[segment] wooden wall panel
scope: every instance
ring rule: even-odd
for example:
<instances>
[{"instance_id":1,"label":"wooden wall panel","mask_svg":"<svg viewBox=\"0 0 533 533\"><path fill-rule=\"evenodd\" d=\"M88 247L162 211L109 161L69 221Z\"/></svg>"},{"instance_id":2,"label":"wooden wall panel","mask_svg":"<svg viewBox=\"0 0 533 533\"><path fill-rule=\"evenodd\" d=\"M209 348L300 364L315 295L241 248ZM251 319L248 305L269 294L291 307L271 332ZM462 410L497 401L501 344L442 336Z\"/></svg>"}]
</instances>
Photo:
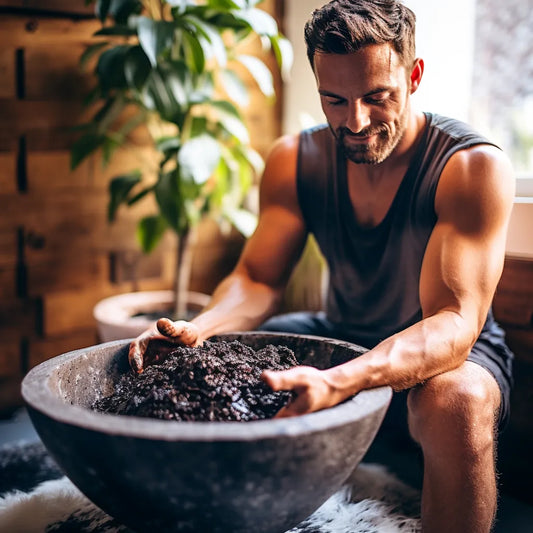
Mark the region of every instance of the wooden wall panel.
<instances>
[{"instance_id":1,"label":"wooden wall panel","mask_svg":"<svg viewBox=\"0 0 533 533\"><path fill-rule=\"evenodd\" d=\"M85 253L81 256L77 254L58 255L46 261L29 264L26 282L26 294L30 297L38 297L46 291L58 291L74 289L81 289L88 286L99 286L108 284L110 279L109 266L109 258L107 254L98 255Z\"/></svg>"},{"instance_id":2,"label":"wooden wall panel","mask_svg":"<svg viewBox=\"0 0 533 533\"><path fill-rule=\"evenodd\" d=\"M0 412L20 404L19 383L25 371L42 361L64 352L93 344L97 341L92 309L96 302L105 297L134 290L173 289L173 271L175 263L176 238L168 234L153 255L143 256L134 235L139 216L157 212L153 199L147 199L133 209L120 208L115 224L107 223L108 187L110 177L139 168L149 178L155 178L160 157L150 146L148 131L140 127L131 137L132 147L117 152L108 167L102 168L100 156L91 157L74 171L70 171L70 149L75 138L72 127L85 121L97 110L84 107L83 99L95 82L90 75L95 62L82 73L77 65L85 45L95 42L91 35L101 27L100 21L87 17L87 7L78 9L65 0L42 1L0 0L0 198L0 338L8 339L6 348L0 352ZM209 293L236 263L244 241L239 234L222 235L215 223L201 225L193 259L191 289ZM255 146L263 155L280 131L279 103L267 106L257 87L251 82L252 103L247 113ZM127 121L136 110L125 109L121 120ZM270 1L263 5L273 12L276 2ZM85 16L65 16L65 12L74 12ZM279 77L274 70L279 90Z\"/></svg>"},{"instance_id":3,"label":"wooden wall panel","mask_svg":"<svg viewBox=\"0 0 533 533\"><path fill-rule=\"evenodd\" d=\"M35 14L28 13L23 15L4 15L0 17L0 49L45 46L55 45L66 48L92 42L92 35L101 28L100 22L94 19L82 20L75 18L42 16Z\"/></svg>"},{"instance_id":4,"label":"wooden wall panel","mask_svg":"<svg viewBox=\"0 0 533 533\"><path fill-rule=\"evenodd\" d=\"M15 55L15 51L11 48L0 49L0 98L5 99L12 99L16 97Z\"/></svg>"},{"instance_id":5,"label":"wooden wall panel","mask_svg":"<svg viewBox=\"0 0 533 533\"><path fill-rule=\"evenodd\" d=\"M0 268L5 267L15 267L17 260L17 253L18 237L16 228L11 228L6 231L0 231Z\"/></svg>"},{"instance_id":6,"label":"wooden wall panel","mask_svg":"<svg viewBox=\"0 0 533 533\"><path fill-rule=\"evenodd\" d=\"M533 448L533 420L531 413L533 402L533 259L526 259L509 257L506 261L503 274L496 293L493 306L495 316L505 330L507 343L515 355L514 368L514 387L511 397L511 415L508 428L502 433L499 454L499 463L504 489L520 499L533 503L533 494L530 489L530 481L533 476L533 465L530 460L530 455Z\"/></svg>"},{"instance_id":7,"label":"wooden wall panel","mask_svg":"<svg viewBox=\"0 0 533 533\"><path fill-rule=\"evenodd\" d=\"M22 372L20 354L21 348L20 343L13 339L7 339L2 344L2 356L0 359L0 380L3 378L19 376Z\"/></svg>"},{"instance_id":8,"label":"wooden wall panel","mask_svg":"<svg viewBox=\"0 0 533 533\"><path fill-rule=\"evenodd\" d=\"M73 43L67 47L59 44L46 46L28 47L24 48L24 75L25 85L24 96L25 100L43 100L47 101L54 100L58 95L62 95L62 101L72 101L82 102L94 83L94 79L91 72L90 66L82 71L79 67L79 60L85 48L82 43Z\"/></svg>"},{"instance_id":9,"label":"wooden wall panel","mask_svg":"<svg viewBox=\"0 0 533 533\"><path fill-rule=\"evenodd\" d=\"M17 155L15 151L8 152L0 152L0 194L14 194L17 190L17 179L16 175L17 169Z\"/></svg>"}]
</instances>

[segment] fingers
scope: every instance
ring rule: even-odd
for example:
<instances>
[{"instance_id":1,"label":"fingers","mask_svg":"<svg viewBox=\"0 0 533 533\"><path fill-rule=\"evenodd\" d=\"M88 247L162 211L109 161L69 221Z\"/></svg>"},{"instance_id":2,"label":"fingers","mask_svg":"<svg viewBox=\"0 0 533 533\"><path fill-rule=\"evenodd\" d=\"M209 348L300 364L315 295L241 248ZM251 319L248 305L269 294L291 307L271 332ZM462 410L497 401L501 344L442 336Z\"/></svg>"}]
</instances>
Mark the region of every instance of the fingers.
<instances>
[{"instance_id":1,"label":"fingers","mask_svg":"<svg viewBox=\"0 0 533 533\"><path fill-rule=\"evenodd\" d=\"M313 367L305 366L297 366L284 371L273 371L267 370L262 373L261 379L275 391L286 390L292 391L295 395L292 400L277 413L275 418L282 418L306 414L326 408L334 405L344 398L340 395L335 393L334 386L328 382L324 372Z\"/></svg>"},{"instance_id":2,"label":"fingers","mask_svg":"<svg viewBox=\"0 0 533 533\"><path fill-rule=\"evenodd\" d=\"M179 344L193 347L199 345L199 333L198 329L194 324L184 321L180 321L174 322L167 318L161 318L155 325L144 332L131 342L128 357L129 363L134 372L140 374L146 365L162 360L168 355L169 349L172 345Z\"/></svg>"},{"instance_id":3,"label":"fingers","mask_svg":"<svg viewBox=\"0 0 533 533\"><path fill-rule=\"evenodd\" d=\"M261 378L273 391L290 390L296 392L296 397L285 406L281 408L275 416L275 418L283 418L301 415L312 411L311 400L309 393L310 384L308 381L309 376L306 368L298 367L282 371L273 371L267 370L263 371Z\"/></svg>"},{"instance_id":4,"label":"fingers","mask_svg":"<svg viewBox=\"0 0 533 533\"><path fill-rule=\"evenodd\" d=\"M187 346L195 346L198 344L199 336L198 328L190 322L181 320L175 322L167 318L162 318L157 321L157 328L160 333L166 337L168 337L169 342L178 342Z\"/></svg>"},{"instance_id":5,"label":"fingers","mask_svg":"<svg viewBox=\"0 0 533 533\"><path fill-rule=\"evenodd\" d=\"M309 378L307 368L301 367L295 367L287 370L279 371L264 370L260 378L275 391L284 390L293 390L296 392L309 386Z\"/></svg>"},{"instance_id":6,"label":"fingers","mask_svg":"<svg viewBox=\"0 0 533 533\"><path fill-rule=\"evenodd\" d=\"M143 371L143 356L147 349L150 339L158 333L152 329L144 332L130 343L128 358L131 368L138 374Z\"/></svg>"}]
</instances>

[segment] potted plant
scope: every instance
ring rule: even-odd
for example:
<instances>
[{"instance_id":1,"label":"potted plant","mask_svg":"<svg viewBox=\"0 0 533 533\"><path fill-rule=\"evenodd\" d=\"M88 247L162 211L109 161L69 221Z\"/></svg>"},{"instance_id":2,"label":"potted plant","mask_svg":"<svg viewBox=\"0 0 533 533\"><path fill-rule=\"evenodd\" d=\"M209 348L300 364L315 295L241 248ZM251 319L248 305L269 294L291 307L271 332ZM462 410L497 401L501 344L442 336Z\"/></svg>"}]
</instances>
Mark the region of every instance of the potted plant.
<instances>
[{"instance_id":1,"label":"potted plant","mask_svg":"<svg viewBox=\"0 0 533 533\"><path fill-rule=\"evenodd\" d=\"M137 236L143 253L151 253L168 229L178 238L174 315L184 317L190 269L187 260L191 237L202 217L211 216L220 223L231 223L247 237L255 228L255 216L243 208L243 202L255 176L262 169L262 158L251 148L249 134L240 110L248 102L248 91L241 74L251 75L267 98L274 98L272 75L262 59L242 52L243 42L257 35L263 45L271 47L284 75L289 71L292 60L292 47L280 32L273 17L256 7L260 0L96 0L95 10L104 27L95 34L97 41L87 47L80 60L82 66L91 60L96 61L96 86L89 99L91 104L99 103L98 110L87 123L79 126L80 136L71 148L71 167L75 168L87 157L98 151L104 165L112 159L116 150L128 144L130 133L141 125L147 126L159 158L155 177L148 176L137 169L128 169L110 180L108 219L113 222L121 206L132 206L149 198L155 199L156 211L138 221ZM129 332L130 336L145 328L143 322Z\"/></svg>"}]
</instances>

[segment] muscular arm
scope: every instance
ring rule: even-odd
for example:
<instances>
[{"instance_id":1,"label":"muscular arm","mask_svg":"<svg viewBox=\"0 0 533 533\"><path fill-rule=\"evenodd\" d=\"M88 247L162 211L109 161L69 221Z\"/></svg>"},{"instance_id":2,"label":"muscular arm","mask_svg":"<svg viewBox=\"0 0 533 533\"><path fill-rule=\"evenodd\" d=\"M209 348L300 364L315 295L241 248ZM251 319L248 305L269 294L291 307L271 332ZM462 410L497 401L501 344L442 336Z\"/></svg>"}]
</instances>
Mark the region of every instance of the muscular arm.
<instances>
[{"instance_id":1,"label":"muscular arm","mask_svg":"<svg viewBox=\"0 0 533 533\"><path fill-rule=\"evenodd\" d=\"M254 329L278 309L284 289L293 267L301 253L305 242L306 232L297 200L296 185L296 167L298 138L286 136L277 142L268 158L261 183L260 198L260 215L257 229L246 245L235 269L216 289L210 302L204 311L192 321L200 329L200 341L218 333L229 331Z\"/></svg>"},{"instance_id":2,"label":"muscular arm","mask_svg":"<svg viewBox=\"0 0 533 533\"><path fill-rule=\"evenodd\" d=\"M443 171L436 194L435 207L438 219L427 246L421 271L419 291L423 317L421 321L387 339L359 358L319 374L311 370L294 370L282 375L267 374L266 379L275 389L291 388L299 392L299 402L291 406L287 414L310 411L333 405L364 389L387 385L399 390L410 387L426 379L460 366L466 359L482 328L503 268L506 235L514 193L514 180L509 162L498 149L487 146L480 146L456 153L450 160Z\"/></svg>"}]
</instances>

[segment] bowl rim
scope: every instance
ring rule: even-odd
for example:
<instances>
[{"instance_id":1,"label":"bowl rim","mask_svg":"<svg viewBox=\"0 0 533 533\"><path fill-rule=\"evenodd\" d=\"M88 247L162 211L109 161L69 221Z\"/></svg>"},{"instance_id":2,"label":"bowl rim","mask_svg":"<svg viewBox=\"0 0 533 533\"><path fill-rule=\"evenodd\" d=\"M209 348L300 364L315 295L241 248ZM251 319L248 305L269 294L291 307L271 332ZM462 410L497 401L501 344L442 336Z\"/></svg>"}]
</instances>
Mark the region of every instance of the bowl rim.
<instances>
[{"instance_id":1,"label":"bowl rim","mask_svg":"<svg viewBox=\"0 0 533 533\"><path fill-rule=\"evenodd\" d=\"M205 422L183 422L95 412L88 408L62 401L50 392L49 381L53 374L60 366L81 357L85 357L98 350L112 350L117 351L130 343L132 338L100 344L75 350L59 355L41 363L27 373L22 382L21 389L22 397L30 411L34 410L58 422L97 432L104 432L109 435L150 440L175 441L246 441L279 438L280 436L295 437L312 432L326 431L345 424L355 422L384 407L388 407L392 396L392 387L385 386L364 390L342 403L323 410L303 415L287 418L242 422L221 421ZM296 337L324 341L354 349L360 347L352 343L331 338L309 335L260 331L234 331L213 336L221 337L232 335L287 337Z\"/></svg>"}]
</instances>

